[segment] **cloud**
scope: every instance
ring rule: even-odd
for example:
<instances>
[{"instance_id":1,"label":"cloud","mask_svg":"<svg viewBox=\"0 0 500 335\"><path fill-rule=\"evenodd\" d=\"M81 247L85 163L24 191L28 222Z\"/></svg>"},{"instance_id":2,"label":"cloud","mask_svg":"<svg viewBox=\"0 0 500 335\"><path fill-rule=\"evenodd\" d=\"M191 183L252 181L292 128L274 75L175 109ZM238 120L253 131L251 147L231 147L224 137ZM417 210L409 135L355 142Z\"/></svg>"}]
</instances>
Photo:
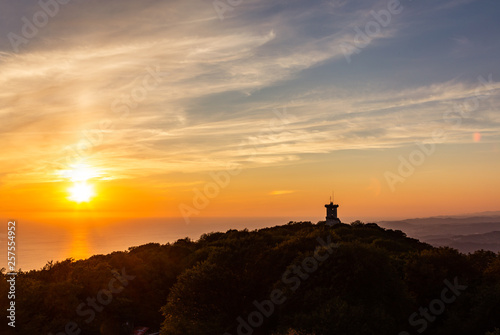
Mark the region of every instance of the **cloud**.
<instances>
[{"instance_id":1,"label":"cloud","mask_svg":"<svg viewBox=\"0 0 500 335\"><path fill-rule=\"evenodd\" d=\"M290 194L296 192L293 190L278 190L270 192L270 195L283 195Z\"/></svg>"},{"instance_id":2,"label":"cloud","mask_svg":"<svg viewBox=\"0 0 500 335\"><path fill-rule=\"evenodd\" d=\"M101 136L101 142L82 152L87 163L100 168L105 177L130 178L179 172L196 172L223 169L231 162L249 168L264 166L294 164L311 154L355 149L392 148L428 138L431 128L442 127L442 115L456 104L480 94L489 98L482 100L480 111L468 117L460 129L450 131L448 141L460 144L464 139L463 132L471 130L485 132L498 130L498 83L477 89L479 84L456 80L404 86L392 89L377 85L381 79L367 75L365 81L355 88L344 86L340 75L327 80L307 77L319 68L351 66L353 73L357 67L346 64L340 44L353 41L355 26L361 26L371 19L370 10L386 5L385 0L369 5L358 2L291 2L277 11L266 1L250 1L234 10L232 16L220 22L209 1L205 6L179 1L160 2L151 0L139 3L131 1L75 1L65 7L20 53L14 53L3 43L0 58L0 119L0 138L5 146L1 160L4 182L57 181L56 171L89 135ZM132 104L126 117L116 112L117 102L127 101L151 68L158 69L162 77L161 84L150 90L142 101ZM402 23L394 21L362 51L368 54L389 41L396 41ZM286 106L289 114L285 122L272 111ZM21 28L12 19L7 31L17 31ZM27 15L37 8L29 7L15 12ZM101 122L111 122L113 128L101 131Z\"/></svg>"}]
</instances>

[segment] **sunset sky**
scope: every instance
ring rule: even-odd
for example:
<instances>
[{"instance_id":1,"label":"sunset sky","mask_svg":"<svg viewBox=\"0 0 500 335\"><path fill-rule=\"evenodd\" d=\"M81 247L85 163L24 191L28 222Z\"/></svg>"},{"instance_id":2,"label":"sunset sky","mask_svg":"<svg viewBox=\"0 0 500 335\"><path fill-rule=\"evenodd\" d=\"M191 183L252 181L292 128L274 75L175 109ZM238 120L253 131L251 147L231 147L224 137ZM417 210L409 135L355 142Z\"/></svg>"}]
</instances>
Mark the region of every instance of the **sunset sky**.
<instances>
[{"instance_id":1,"label":"sunset sky","mask_svg":"<svg viewBox=\"0 0 500 335\"><path fill-rule=\"evenodd\" d=\"M19 0L0 3L0 186L0 216L21 219L87 215L107 217L171 217L266 216L321 217L332 190L339 205L339 216L366 218L415 217L500 210L500 2L491 0L348 1L344 0L316 1L207 0L179 1L84 0L35 1Z\"/></svg>"}]
</instances>

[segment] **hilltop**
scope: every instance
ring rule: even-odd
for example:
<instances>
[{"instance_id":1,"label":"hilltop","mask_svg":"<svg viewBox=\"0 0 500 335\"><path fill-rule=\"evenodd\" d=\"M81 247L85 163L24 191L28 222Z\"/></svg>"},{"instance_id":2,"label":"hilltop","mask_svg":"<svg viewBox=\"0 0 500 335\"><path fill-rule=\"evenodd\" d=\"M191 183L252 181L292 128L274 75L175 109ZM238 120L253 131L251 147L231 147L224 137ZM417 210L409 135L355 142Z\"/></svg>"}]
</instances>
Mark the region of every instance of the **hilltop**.
<instances>
[{"instance_id":1,"label":"hilltop","mask_svg":"<svg viewBox=\"0 0 500 335\"><path fill-rule=\"evenodd\" d=\"M500 255L482 251L467 255L450 248L437 248L406 236L403 232L357 221L349 225L341 224L330 227L323 223L291 222L285 225L251 231L233 230L203 234L197 242L186 238L170 244L153 243L129 248L128 251L94 256L86 260L49 263L41 270L19 273L17 280L17 330L24 334L46 334L82 330L82 334L129 334L133 326L146 326L165 335L190 334L317 334L412 334L425 330L427 334L484 334L500 326ZM5 305L7 285L3 279L0 294ZM431 314L422 315L422 307Z\"/></svg>"}]
</instances>

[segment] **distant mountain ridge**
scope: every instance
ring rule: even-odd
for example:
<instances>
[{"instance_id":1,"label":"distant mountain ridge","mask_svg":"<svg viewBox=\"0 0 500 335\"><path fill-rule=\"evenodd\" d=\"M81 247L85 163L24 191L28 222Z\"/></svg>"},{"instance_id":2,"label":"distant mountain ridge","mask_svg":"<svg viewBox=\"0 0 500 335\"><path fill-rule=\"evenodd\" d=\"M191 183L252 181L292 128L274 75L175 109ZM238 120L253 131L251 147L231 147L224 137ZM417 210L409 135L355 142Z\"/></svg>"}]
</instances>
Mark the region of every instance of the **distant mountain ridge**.
<instances>
[{"instance_id":1,"label":"distant mountain ridge","mask_svg":"<svg viewBox=\"0 0 500 335\"><path fill-rule=\"evenodd\" d=\"M489 250L495 252L500 252L500 231L495 231L482 234L464 235L440 236L431 235L421 238L421 240L434 246L448 246L459 250L463 252L472 253L477 250L483 249L484 250Z\"/></svg>"},{"instance_id":2,"label":"distant mountain ridge","mask_svg":"<svg viewBox=\"0 0 500 335\"><path fill-rule=\"evenodd\" d=\"M496 217L500 216L500 211L486 211L482 212L476 212L463 214L453 215L443 215L435 216L436 218L443 217L453 218L466 217L473 217L492 216L496 216Z\"/></svg>"},{"instance_id":3,"label":"distant mountain ridge","mask_svg":"<svg viewBox=\"0 0 500 335\"><path fill-rule=\"evenodd\" d=\"M496 252L500 252L500 212L495 212L474 213L469 215L445 216L441 216L425 218L420 218L392 221L381 221L377 223L382 227L404 231L408 236L413 237L435 246L447 246L455 248L464 253L473 252L480 249L489 250Z\"/></svg>"}]
</instances>

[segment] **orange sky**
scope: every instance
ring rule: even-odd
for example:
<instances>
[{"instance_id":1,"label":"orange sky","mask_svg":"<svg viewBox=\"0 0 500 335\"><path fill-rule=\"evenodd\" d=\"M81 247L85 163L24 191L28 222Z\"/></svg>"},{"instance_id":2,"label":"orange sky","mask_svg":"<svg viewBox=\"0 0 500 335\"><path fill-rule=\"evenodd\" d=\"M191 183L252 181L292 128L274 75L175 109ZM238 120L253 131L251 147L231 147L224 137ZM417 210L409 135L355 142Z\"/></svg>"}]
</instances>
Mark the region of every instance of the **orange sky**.
<instances>
[{"instance_id":1,"label":"orange sky","mask_svg":"<svg viewBox=\"0 0 500 335\"><path fill-rule=\"evenodd\" d=\"M493 210L497 210L500 179L496 172L500 167L494 156L486 150L492 146L472 143L470 156L464 161L461 148L453 148L446 145L437 148L444 153L431 156L403 182L394 184L396 191L392 192L384 174L388 171L396 173L399 165L398 156L413 152L414 148L366 150L339 152L311 157L311 162L242 169L231 175L225 170L206 172L176 173L135 178L105 180L102 176L88 179L87 183L93 186L95 194L88 202L77 203L68 199L73 182L67 180L39 183L28 183L13 185L5 185L0 201L7 210L3 213L34 219L38 217L62 217L69 215L116 217L166 217L263 216L274 216L319 219L324 215L323 204L328 203L331 190L335 190L335 201L340 203L339 216L364 219L419 217L444 214L457 214Z\"/></svg>"}]
</instances>

